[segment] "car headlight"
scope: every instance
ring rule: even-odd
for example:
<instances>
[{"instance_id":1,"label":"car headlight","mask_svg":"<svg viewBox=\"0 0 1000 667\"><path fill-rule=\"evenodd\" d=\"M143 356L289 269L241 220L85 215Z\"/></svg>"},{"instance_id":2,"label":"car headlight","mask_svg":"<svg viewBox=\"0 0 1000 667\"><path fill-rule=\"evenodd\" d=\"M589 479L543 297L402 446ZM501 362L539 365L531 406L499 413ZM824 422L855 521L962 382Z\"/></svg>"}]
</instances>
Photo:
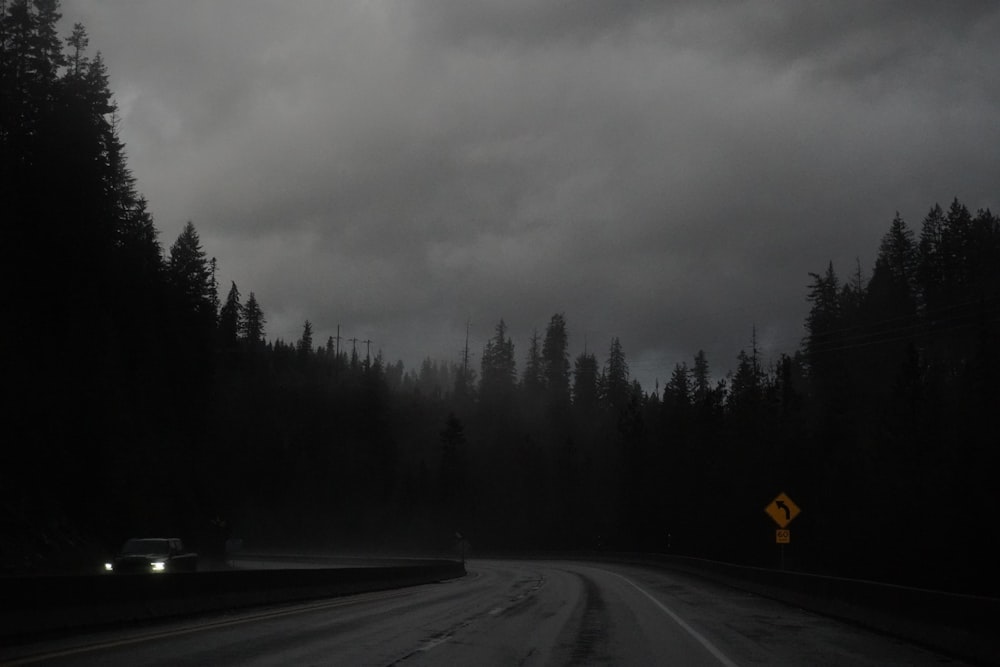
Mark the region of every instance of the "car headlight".
<instances>
[{"instance_id":1,"label":"car headlight","mask_svg":"<svg viewBox=\"0 0 1000 667\"><path fill-rule=\"evenodd\" d=\"M113 564L109 562L105 562L107 563L104 563L104 571L109 572L113 571Z\"/></svg>"},{"instance_id":2,"label":"car headlight","mask_svg":"<svg viewBox=\"0 0 1000 667\"><path fill-rule=\"evenodd\" d=\"M153 572L161 572L165 570L165 562L161 561L156 561L151 564Z\"/></svg>"}]
</instances>

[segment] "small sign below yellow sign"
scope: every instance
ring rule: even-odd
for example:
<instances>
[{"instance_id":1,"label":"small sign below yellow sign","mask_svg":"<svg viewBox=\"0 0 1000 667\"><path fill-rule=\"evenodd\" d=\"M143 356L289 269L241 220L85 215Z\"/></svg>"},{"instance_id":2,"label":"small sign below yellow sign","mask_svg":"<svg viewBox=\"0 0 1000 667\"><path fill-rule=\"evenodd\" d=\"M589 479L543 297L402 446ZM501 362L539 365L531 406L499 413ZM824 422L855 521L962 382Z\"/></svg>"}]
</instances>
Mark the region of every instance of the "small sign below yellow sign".
<instances>
[{"instance_id":1,"label":"small sign below yellow sign","mask_svg":"<svg viewBox=\"0 0 1000 667\"><path fill-rule=\"evenodd\" d=\"M765 507L765 512L782 528L786 528L788 525L801 511L797 505L784 493L780 493L769 505Z\"/></svg>"},{"instance_id":2,"label":"small sign below yellow sign","mask_svg":"<svg viewBox=\"0 0 1000 667\"><path fill-rule=\"evenodd\" d=\"M777 529L776 534L776 543L781 544L790 544L790 530L786 529Z\"/></svg>"}]
</instances>

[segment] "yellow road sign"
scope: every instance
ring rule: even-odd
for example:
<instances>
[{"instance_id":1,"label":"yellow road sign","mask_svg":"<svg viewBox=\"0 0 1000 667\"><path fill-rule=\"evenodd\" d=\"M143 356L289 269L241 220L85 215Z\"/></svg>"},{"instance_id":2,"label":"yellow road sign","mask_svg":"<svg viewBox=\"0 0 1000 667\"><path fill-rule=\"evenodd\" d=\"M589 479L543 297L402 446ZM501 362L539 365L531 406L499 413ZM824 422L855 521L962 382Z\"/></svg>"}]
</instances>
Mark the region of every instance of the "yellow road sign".
<instances>
[{"instance_id":1,"label":"yellow road sign","mask_svg":"<svg viewBox=\"0 0 1000 667\"><path fill-rule=\"evenodd\" d=\"M765 511L781 528L785 528L801 511L797 505L784 493L780 493L770 504L765 507Z\"/></svg>"},{"instance_id":2,"label":"yellow road sign","mask_svg":"<svg viewBox=\"0 0 1000 667\"><path fill-rule=\"evenodd\" d=\"M790 530L786 529L777 529L776 534L776 543L781 544L790 544Z\"/></svg>"}]
</instances>

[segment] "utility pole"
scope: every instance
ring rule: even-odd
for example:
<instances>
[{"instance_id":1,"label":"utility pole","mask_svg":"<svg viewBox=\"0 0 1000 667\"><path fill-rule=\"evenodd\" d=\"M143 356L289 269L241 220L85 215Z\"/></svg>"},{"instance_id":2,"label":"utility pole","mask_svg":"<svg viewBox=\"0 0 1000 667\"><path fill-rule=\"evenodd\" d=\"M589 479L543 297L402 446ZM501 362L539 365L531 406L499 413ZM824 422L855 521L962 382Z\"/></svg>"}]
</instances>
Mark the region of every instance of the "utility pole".
<instances>
[{"instance_id":1,"label":"utility pole","mask_svg":"<svg viewBox=\"0 0 1000 667\"><path fill-rule=\"evenodd\" d=\"M335 355L333 359L333 370L335 378L339 381L341 369L340 344L341 338L340 330L342 326L338 323L336 337L331 337L331 340L335 340L335 346L334 351Z\"/></svg>"},{"instance_id":2,"label":"utility pole","mask_svg":"<svg viewBox=\"0 0 1000 667\"><path fill-rule=\"evenodd\" d=\"M370 347L373 341L369 339L368 340L360 341L366 345L366 366L370 367Z\"/></svg>"}]
</instances>

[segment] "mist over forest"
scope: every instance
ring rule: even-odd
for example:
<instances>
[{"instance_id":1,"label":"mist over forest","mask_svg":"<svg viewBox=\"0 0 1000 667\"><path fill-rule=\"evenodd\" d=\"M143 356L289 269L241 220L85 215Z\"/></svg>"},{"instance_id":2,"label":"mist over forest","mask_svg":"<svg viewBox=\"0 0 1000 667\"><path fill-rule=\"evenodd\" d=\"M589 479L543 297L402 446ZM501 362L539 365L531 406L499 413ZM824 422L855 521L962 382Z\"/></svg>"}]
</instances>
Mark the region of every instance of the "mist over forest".
<instances>
[{"instance_id":1,"label":"mist over forest","mask_svg":"<svg viewBox=\"0 0 1000 667\"><path fill-rule=\"evenodd\" d=\"M1000 408L1000 218L988 209L970 210L959 200L898 203L927 207L922 220L887 219L879 247L858 250L874 267L819 265L800 288L808 310L801 346L765 360L754 334L728 358L712 359L693 348L688 361L662 369L663 385L642 386L630 375L627 339L590 340L583 354L570 353L573 312L557 309L529 340L514 340L500 312L486 346L406 367L366 341L339 335L317 340L307 320L297 341L268 336L268 305L255 297L260 284L218 284L219 266L190 222L175 239L163 240L128 163L106 65L79 23L68 36L60 34L57 0L10 0L0 4L0 195L3 223L7 435L0 459L0 574L85 569L89 557L138 534L178 534L211 556L229 536L254 546L452 554L459 532L477 553L613 551L667 552L767 567L779 565L773 523L763 510L777 493L786 492L802 509L784 558L791 569L977 593L1000 594L991 545L998 540L996 409Z\"/></svg>"}]
</instances>

